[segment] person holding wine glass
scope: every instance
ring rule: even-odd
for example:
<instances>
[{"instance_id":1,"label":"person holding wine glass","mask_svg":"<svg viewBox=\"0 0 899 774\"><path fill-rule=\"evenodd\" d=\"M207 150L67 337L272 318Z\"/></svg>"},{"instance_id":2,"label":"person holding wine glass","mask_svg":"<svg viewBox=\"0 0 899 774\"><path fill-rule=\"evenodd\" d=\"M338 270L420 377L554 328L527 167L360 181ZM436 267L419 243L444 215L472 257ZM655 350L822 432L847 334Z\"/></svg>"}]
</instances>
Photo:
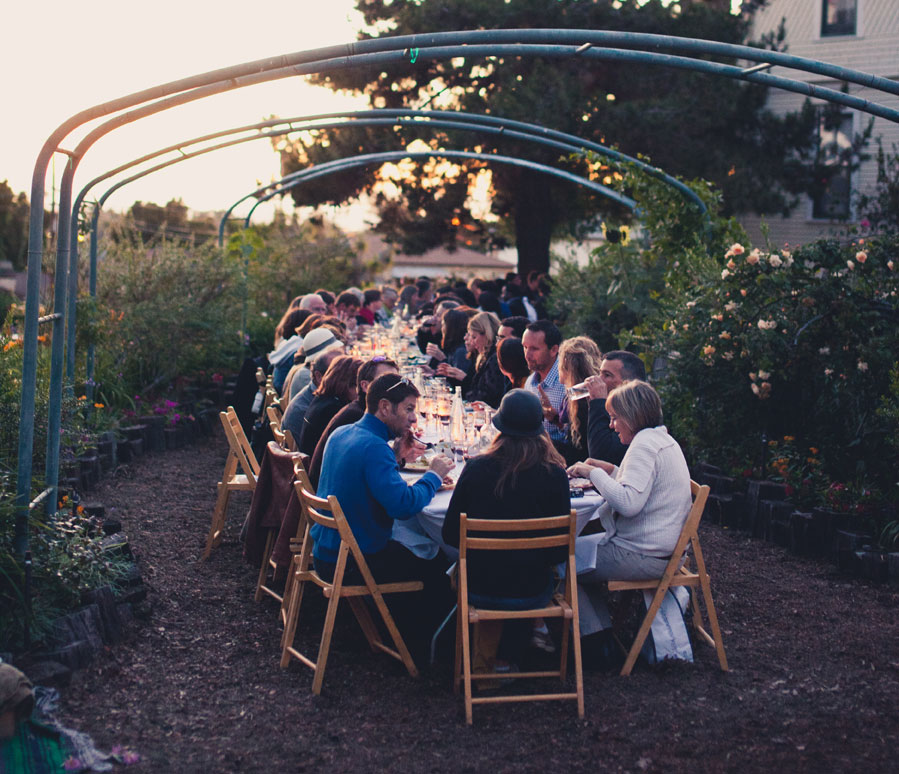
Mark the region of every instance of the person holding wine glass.
<instances>
[{"instance_id":1,"label":"person holding wine glass","mask_svg":"<svg viewBox=\"0 0 899 774\"><path fill-rule=\"evenodd\" d=\"M565 445L560 449L568 464L588 458L587 428L589 423L588 390L585 383L589 377L599 374L602 361L602 354L594 341L585 335L563 340L559 350L559 379L568 391L568 399L558 419L560 426L567 426L567 437Z\"/></svg>"},{"instance_id":2,"label":"person holding wine glass","mask_svg":"<svg viewBox=\"0 0 899 774\"><path fill-rule=\"evenodd\" d=\"M469 359L474 360L474 368L467 373L444 363L438 366L437 373L461 382L463 399L470 401L482 401L494 408L498 407L502 398L506 391L506 380L499 367L496 351L496 339L501 322L493 312L481 312L476 314L469 320L464 340Z\"/></svg>"}]
</instances>

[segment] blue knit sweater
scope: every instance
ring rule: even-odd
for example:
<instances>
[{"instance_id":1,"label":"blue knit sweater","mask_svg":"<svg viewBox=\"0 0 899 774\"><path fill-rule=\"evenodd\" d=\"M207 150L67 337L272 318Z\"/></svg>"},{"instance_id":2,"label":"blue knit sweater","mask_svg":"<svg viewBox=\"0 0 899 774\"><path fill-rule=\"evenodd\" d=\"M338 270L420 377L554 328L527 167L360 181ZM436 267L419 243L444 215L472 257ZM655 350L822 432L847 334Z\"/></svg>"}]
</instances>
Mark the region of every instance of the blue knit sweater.
<instances>
[{"instance_id":1,"label":"blue knit sweater","mask_svg":"<svg viewBox=\"0 0 899 774\"><path fill-rule=\"evenodd\" d=\"M427 472L413 485L408 485L401 477L394 453L388 444L391 434L387 426L373 414L367 413L358 422L339 428L333 432L326 444L317 493L319 497L336 496L363 554L373 554L385 548L391 536L394 519L407 520L422 510L433 497L442 482L437 473ZM335 563L340 540L336 531L315 524L310 534L315 542L314 557L320 560Z\"/></svg>"}]
</instances>

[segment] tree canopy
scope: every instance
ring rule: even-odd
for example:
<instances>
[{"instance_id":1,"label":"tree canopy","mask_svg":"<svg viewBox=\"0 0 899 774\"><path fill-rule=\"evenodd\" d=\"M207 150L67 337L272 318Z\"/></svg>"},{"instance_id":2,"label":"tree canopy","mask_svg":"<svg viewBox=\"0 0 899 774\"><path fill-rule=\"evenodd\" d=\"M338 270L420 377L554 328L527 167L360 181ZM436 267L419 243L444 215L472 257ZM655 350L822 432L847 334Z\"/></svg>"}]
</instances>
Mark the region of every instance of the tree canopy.
<instances>
[{"instance_id":1,"label":"tree canopy","mask_svg":"<svg viewBox=\"0 0 899 774\"><path fill-rule=\"evenodd\" d=\"M316 81L336 90L366 94L374 108L445 108L492 114L558 129L641 156L671 174L714 181L724 193L725 211L787 212L795 203L797 193L807 189L814 148L810 142L817 118L809 105L800 114L778 117L764 109L766 90L755 85L655 66L566 59L561 61L524 57L461 58L342 70L316 75ZM562 232L574 233L598 216L623 221L628 216L597 196L534 171L496 167L490 170L488 212L477 211L477 202L470 194L485 164L433 161L331 175L292 192L297 204L340 203L368 190L384 217L377 229L411 253L438 245L473 244L504 236L517 245L520 271L548 268L550 238ZM744 43L748 32L748 18L730 14L723 3L673 3L600 0L593 2L575 0L419 0L415 2L357 0L367 26L360 38L462 29L537 28L611 29ZM407 147L414 141L433 148L450 147L518 155L602 178L611 173L584 160L560 159L558 152L513 140L451 130L360 128L309 131L280 144L284 172L358 153ZM779 46L777 35L760 44Z\"/></svg>"}]
</instances>

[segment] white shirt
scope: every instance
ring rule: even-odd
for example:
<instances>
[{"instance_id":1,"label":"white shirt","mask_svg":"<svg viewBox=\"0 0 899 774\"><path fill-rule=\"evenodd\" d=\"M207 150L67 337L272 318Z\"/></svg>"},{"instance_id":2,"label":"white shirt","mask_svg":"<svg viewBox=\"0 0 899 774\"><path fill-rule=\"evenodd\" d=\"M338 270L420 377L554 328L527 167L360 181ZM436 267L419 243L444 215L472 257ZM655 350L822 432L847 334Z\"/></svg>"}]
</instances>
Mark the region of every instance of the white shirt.
<instances>
[{"instance_id":1,"label":"white shirt","mask_svg":"<svg viewBox=\"0 0 899 774\"><path fill-rule=\"evenodd\" d=\"M600 518L611 534L609 540L628 550L648 556L666 558L671 555L692 505L689 471L681 449L663 426L639 430L629 446L620 466L614 468L610 476L598 467L591 471L590 478L597 490L606 500L599 508Z\"/></svg>"}]
</instances>

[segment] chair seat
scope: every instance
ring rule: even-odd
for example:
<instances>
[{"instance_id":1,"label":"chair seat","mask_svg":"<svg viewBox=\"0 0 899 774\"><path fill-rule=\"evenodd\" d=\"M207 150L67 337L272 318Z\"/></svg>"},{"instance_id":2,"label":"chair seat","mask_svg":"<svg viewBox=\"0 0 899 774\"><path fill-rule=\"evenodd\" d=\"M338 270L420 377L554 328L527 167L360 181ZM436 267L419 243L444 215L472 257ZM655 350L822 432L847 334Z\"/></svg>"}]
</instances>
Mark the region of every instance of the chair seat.
<instances>
[{"instance_id":1,"label":"chair seat","mask_svg":"<svg viewBox=\"0 0 899 774\"><path fill-rule=\"evenodd\" d=\"M255 482L251 482L245 474L237 474L233 476L225 483L220 482L219 487L224 485L232 490L239 491L253 491L255 488Z\"/></svg>"},{"instance_id":2,"label":"chair seat","mask_svg":"<svg viewBox=\"0 0 899 774\"><path fill-rule=\"evenodd\" d=\"M608 587L610 591L653 589L658 587L661 581L660 577L654 579L618 581L612 580L608 581ZM681 568L678 574L673 577L668 585L673 586L696 586L700 584L700 577L697 573L693 573Z\"/></svg>"}]
</instances>

